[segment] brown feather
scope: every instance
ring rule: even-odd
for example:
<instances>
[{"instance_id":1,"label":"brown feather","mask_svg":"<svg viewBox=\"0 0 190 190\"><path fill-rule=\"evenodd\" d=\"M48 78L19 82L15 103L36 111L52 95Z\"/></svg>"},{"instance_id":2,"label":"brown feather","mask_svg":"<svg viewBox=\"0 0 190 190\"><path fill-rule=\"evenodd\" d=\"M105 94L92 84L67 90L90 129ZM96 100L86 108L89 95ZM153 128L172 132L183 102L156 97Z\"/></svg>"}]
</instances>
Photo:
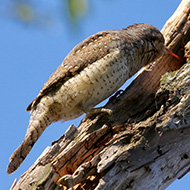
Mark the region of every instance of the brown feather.
<instances>
[{"instance_id":1,"label":"brown feather","mask_svg":"<svg viewBox=\"0 0 190 190\"><path fill-rule=\"evenodd\" d=\"M49 92L55 87L59 88L62 84L70 78L79 73L89 64L91 64L98 60L102 58L117 47L112 45L113 41L113 36L116 41L119 41L119 38L115 38L115 33L117 33L118 32L113 30L111 31L112 30L108 31L100 32L96 34L89 37L82 42L75 46L67 56L62 63L50 77L44 85L40 91L37 97L30 103L26 109L26 111L30 111L34 105L35 106L36 106L42 97ZM102 42L103 43L106 42L106 47L105 45L103 49L102 47ZM99 51L101 47L103 51ZM96 44L97 45L93 46L93 43ZM91 45L88 44L92 43Z\"/></svg>"}]
</instances>

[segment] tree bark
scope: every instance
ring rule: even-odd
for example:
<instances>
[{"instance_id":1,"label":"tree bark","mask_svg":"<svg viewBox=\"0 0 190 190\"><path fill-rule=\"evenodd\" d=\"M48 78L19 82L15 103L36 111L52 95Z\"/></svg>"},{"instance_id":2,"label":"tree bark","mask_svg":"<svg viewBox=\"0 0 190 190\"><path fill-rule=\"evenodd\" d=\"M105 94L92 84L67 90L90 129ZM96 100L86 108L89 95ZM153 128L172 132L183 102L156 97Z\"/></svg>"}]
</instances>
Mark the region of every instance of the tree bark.
<instances>
[{"instance_id":1,"label":"tree bark","mask_svg":"<svg viewBox=\"0 0 190 190\"><path fill-rule=\"evenodd\" d=\"M111 109L114 113L110 116L103 114L95 115L82 122L77 129L74 125L71 125L65 134L57 141L53 143L52 147L47 147L46 149L34 164L23 174L18 182L12 185L12 189L78 189L108 189L112 190L133 189L164 189L176 179L184 176L190 169L190 143L189 139L190 133L190 62L183 65L180 61L168 54L164 54L161 58L144 69L124 92L119 92L109 99L105 107ZM173 15L166 23L162 30L167 47L180 56L184 57L184 47L190 39L190 0L183 0ZM189 56L189 48L186 48L185 55Z\"/></svg>"}]
</instances>

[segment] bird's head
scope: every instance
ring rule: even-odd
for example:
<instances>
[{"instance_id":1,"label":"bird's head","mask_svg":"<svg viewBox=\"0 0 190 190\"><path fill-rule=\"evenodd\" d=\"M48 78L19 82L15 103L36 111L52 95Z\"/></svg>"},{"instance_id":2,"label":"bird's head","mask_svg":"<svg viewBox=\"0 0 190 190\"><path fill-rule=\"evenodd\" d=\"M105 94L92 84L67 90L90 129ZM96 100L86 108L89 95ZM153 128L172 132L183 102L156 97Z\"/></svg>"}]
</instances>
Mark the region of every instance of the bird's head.
<instances>
[{"instance_id":1,"label":"bird's head","mask_svg":"<svg viewBox=\"0 0 190 190\"><path fill-rule=\"evenodd\" d=\"M142 52L143 56L142 56L144 60L143 61L144 66L154 61L160 57L165 53L167 52L168 53L174 57L182 61L182 59L172 52L165 46L165 42L164 38L162 34L157 28L152 25L148 24L135 24L131 26L132 31L136 36L137 40L142 42L141 45L142 43L141 49L142 47Z\"/></svg>"}]
</instances>

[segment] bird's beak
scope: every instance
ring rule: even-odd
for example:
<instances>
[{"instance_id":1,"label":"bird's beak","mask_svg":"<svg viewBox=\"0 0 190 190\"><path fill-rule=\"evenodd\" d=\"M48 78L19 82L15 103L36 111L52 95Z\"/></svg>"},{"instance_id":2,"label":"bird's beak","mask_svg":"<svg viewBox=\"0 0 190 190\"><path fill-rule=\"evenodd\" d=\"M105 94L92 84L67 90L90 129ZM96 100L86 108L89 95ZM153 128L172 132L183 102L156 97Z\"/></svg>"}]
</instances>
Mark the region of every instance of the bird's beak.
<instances>
[{"instance_id":1,"label":"bird's beak","mask_svg":"<svg viewBox=\"0 0 190 190\"><path fill-rule=\"evenodd\" d=\"M179 57L179 56L172 52L165 46L165 48L166 52L167 52L174 57L182 62L183 62L183 59Z\"/></svg>"}]
</instances>

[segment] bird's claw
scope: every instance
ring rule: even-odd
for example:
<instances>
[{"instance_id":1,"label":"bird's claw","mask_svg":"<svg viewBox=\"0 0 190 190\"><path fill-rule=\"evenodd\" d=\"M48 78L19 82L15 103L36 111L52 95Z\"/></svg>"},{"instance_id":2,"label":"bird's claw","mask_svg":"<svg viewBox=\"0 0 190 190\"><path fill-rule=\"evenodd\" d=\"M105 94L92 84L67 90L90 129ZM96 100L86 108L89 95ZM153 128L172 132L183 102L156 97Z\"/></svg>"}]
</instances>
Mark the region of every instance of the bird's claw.
<instances>
[{"instance_id":1,"label":"bird's claw","mask_svg":"<svg viewBox=\"0 0 190 190\"><path fill-rule=\"evenodd\" d=\"M85 116L82 121L83 122L87 121L86 120L94 115L101 114L105 114L112 115L112 110L111 109L103 108L94 108L92 109L85 113L87 114Z\"/></svg>"}]
</instances>

